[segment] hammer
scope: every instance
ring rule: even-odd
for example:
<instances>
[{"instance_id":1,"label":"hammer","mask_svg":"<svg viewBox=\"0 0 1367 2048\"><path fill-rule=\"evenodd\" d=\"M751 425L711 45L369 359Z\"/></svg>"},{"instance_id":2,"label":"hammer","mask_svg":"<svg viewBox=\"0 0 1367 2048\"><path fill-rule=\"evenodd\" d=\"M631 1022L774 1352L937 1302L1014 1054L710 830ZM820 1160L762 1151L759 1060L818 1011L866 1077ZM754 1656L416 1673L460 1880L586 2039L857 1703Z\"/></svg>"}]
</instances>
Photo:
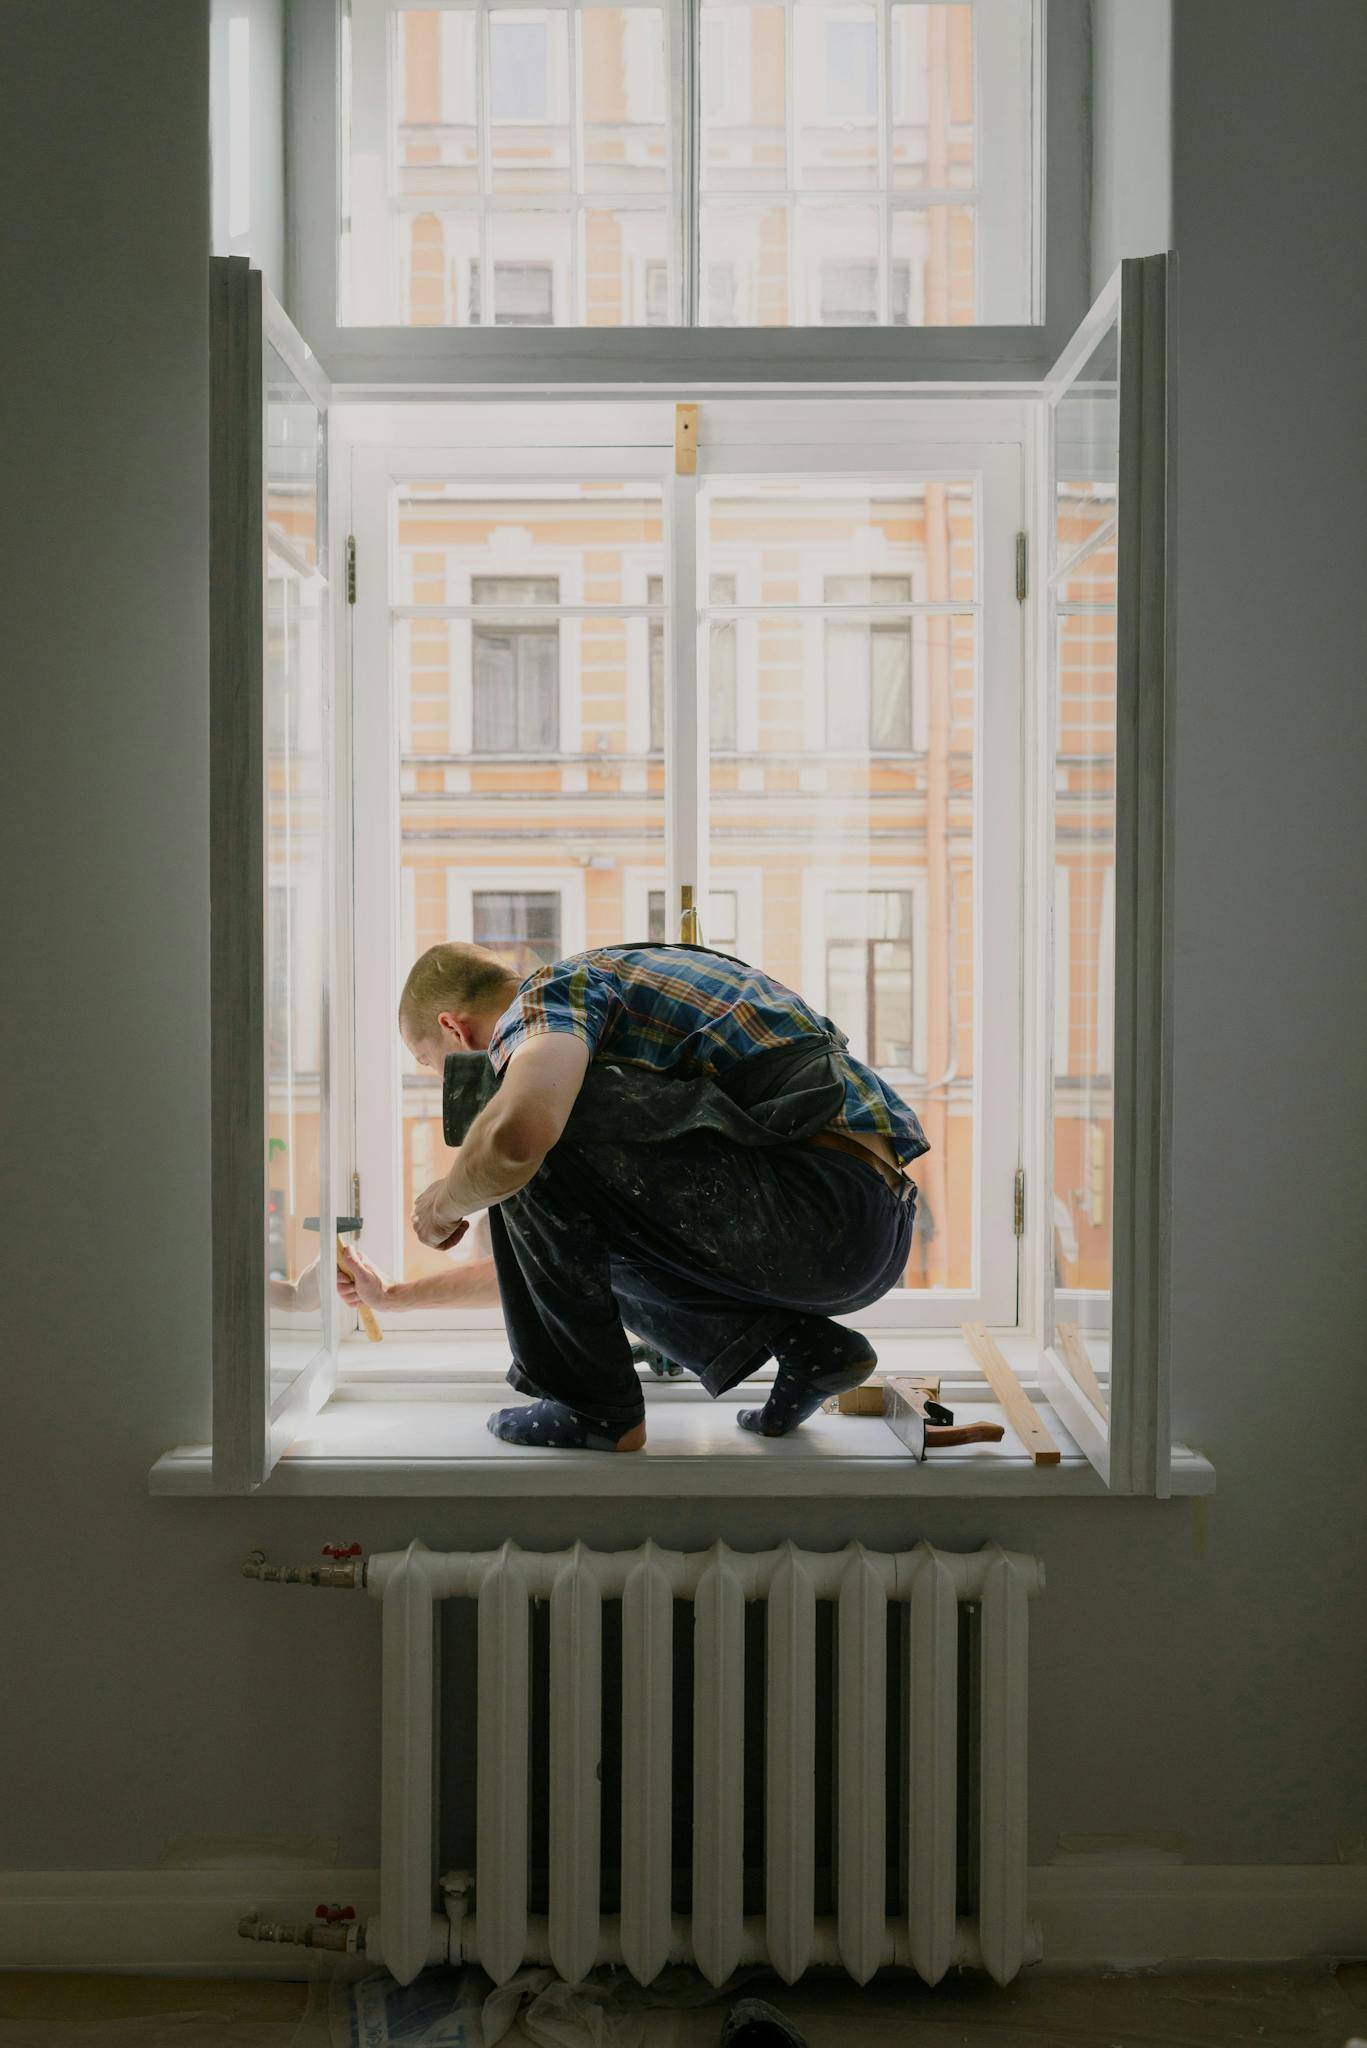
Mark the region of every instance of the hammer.
<instances>
[{"instance_id":1,"label":"hammer","mask_svg":"<svg viewBox=\"0 0 1367 2048\"><path fill-rule=\"evenodd\" d=\"M346 1248L343 1241L343 1233L354 1234L360 1232L363 1219L358 1216L340 1216L335 1219L336 1236L335 1241L337 1269L352 1278L345 1257ZM372 1342L382 1342L382 1333L372 1310L368 1304L358 1298L357 1305L358 1316L367 1338ZM317 1231L321 1229L320 1218L307 1216L304 1220L304 1228Z\"/></svg>"},{"instance_id":2,"label":"hammer","mask_svg":"<svg viewBox=\"0 0 1367 2048\"><path fill-rule=\"evenodd\" d=\"M994 1443L1002 1440L1005 1431L1001 1424L985 1421L955 1426L952 1411L933 1398L914 1381L890 1376L886 1382L885 1421L918 1461L923 1461L931 1449L973 1443Z\"/></svg>"}]
</instances>

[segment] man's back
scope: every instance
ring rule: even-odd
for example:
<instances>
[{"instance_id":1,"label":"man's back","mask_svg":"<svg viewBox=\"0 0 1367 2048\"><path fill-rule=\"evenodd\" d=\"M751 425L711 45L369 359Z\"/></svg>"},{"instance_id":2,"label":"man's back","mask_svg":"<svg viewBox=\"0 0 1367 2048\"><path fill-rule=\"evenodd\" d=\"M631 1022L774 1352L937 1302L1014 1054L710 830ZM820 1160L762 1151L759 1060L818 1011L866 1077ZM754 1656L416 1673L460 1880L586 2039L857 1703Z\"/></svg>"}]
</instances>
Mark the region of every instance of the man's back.
<instances>
[{"instance_id":1,"label":"man's back","mask_svg":"<svg viewBox=\"0 0 1367 2048\"><path fill-rule=\"evenodd\" d=\"M522 1042L547 1032L569 1032L587 1045L590 1055L685 1077L704 1076L718 1081L748 1057L819 1035L834 1043L845 1080L845 1104L833 1127L858 1135L876 1134L888 1140L902 1165L929 1149L915 1114L875 1073L849 1054L843 1033L781 982L748 964L702 948L648 945L594 949L541 969L527 979L495 1028L487 1050L497 1072Z\"/></svg>"}]
</instances>

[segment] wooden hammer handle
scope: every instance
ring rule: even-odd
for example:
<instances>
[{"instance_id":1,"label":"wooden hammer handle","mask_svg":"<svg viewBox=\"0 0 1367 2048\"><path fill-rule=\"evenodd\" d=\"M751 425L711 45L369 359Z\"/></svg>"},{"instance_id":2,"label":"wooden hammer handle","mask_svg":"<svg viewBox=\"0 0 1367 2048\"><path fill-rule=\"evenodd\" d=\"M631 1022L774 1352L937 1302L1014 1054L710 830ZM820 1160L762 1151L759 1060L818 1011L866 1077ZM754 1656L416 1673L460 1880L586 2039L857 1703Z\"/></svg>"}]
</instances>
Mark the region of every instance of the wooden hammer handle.
<instances>
[{"instance_id":1,"label":"wooden hammer handle","mask_svg":"<svg viewBox=\"0 0 1367 2048\"><path fill-rule=\"evenodd\" d=\"M981 1421L972 1424L950 1425L927 1424L925 1431L925 1449L974 1443L1000 1442L1004 1435L1003 1425Z\"/></svg>"},{"instance_id":2,"label":"wooden hammer handle","mask_svg":"<svg viewBox=\"0 0 1367 2048\"><path fill-rule=\"evenodd\" d=\"M376 1343L382 1341L382 1333L372 1309L358 1295L357 1310L361 1325L369 1341ZM353 1278L345 1257L346 1247L340 1233L336 1238L336 1250L339 1269Z\"/></svg>"}]
</instances>

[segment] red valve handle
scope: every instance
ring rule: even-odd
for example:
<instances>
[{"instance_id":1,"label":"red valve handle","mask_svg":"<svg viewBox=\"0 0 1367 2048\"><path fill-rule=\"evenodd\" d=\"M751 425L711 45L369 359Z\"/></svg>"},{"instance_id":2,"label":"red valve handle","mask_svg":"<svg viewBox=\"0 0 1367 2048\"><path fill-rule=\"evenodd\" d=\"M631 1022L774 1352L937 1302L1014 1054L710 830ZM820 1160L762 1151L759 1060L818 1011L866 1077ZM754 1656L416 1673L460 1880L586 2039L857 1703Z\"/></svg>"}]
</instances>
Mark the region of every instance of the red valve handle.
<instances>
[{"instance_id":1,"label":"red valve handle","mask_svg":"<svg viewBox=\"0 0 1367 2048\"><path fill-rule=\"evenodd\" d=\"M322 1555L341 1560L362 1555L362 1546L358 1541L346 1546L331 1544L323 1546Z\"/></svg>"},{"instance_id":2,"label":"red valve handle","mask_svg":"<svg viewBox=\"0 0 1367 2048\"><path fill-rule=\"evenodd\" d=\"M315 1918L322 1920L328 1924L335 1924L353 1921L356 1916L354 1906L341 1907L335 1904L331 1906L320 1904L315 1908Z\"/></svg>"}]
</instances>

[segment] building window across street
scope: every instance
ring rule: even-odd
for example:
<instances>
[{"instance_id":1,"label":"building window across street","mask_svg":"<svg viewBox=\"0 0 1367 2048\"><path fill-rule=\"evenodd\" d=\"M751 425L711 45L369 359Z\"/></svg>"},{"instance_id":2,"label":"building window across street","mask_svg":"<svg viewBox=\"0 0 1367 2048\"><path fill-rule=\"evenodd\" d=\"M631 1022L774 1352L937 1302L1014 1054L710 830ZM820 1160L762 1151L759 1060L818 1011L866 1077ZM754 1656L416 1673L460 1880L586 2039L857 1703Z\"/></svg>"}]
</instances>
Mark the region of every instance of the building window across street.
<instances>
[{"instance_id":1,"label":"building window across street","mask_svg":"<svg viewBox=\"0 0 1367 2048\"><path fill-rule=\"evenodd\" d=\"M561 956L561 901L558 892L508 892L477 890L472 895L473 941L499 954L514 971L526 976L538 967L551 964Z\"/></svg>"},{"instance_id":2,"label":"building window across street","mask_svg":"<svg viewBox=\"0 0 1367 2048\"><path fill-rule=\"evenodd\" d=\"M913 979L913 900L911 891L831 892L826 899L826 974L828 1010L846 1032L858 1055L882 1070L909 1075L915 1069Z\"/></svg>"},{"instance_id":3,"label":"building window across street","mask_svg":"<svg viewBox=\"0 0 1367 2048\"><path fill-rule=\"evenodd\" d=\"M831 747L867 748L875 752L903 752L914 747L913 692L913 637L910 619L879 620L875 617L856 620L830 619L825 628L827 739ZM865 576L829 575L823 580L827 604L910 604L914 595L910 576L884 575Z\"/></svg>"},{"instance_id":4,"label":"building window across street","mask_svg":"<svg viewBox=\"0 0 1367 2048\"><path fill-rule=\"evenodd\" d=\"M552 750L557 745L559 684L559 636L557 624L475 623L473 630L473 742L476 752L534 752ZM554 605L558 599L558 583L553 579L478 577L472 578L472 601L489 606Z\"/></svg>"}]
</instances>

